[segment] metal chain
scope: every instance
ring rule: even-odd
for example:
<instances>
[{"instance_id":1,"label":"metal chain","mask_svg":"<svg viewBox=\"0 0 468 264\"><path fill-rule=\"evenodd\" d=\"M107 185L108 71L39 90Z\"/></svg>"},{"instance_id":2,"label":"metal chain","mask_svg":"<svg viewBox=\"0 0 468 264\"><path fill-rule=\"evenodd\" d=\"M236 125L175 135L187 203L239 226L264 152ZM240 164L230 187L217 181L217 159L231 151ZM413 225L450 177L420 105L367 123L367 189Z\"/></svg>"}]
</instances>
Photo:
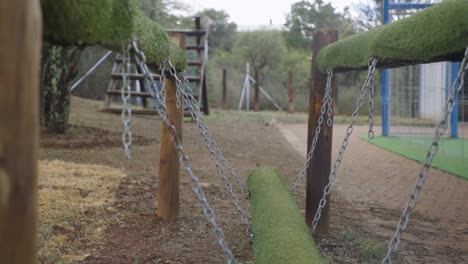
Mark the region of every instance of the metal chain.
<instances>
[{"instance_id":1,"label":"metal chain","mask_svg":"<svg viewBox=\"0 0 468 264\"><path fill-rule=\"evenodd\" d=\"M163 67L161 67L160 71L160 75L159 80L161 84L161 88L159 92L162 102L165 102L166 100L166 86L165 81L164 81L166 76L165 75L165 68Z\"/></svg>"},{"instance_id":2,"label":"metal chain","mask_svg":"<svg viewBox=\"0 0 468 264\"><path fill-rule=\"evenodd\" d=\"M249 218L240 205L239 199L233 189L229 179L228 178L225 173L225 169L228 170L229 174L237 181L242 191L245 192L244 186L241 181L230 166L228 164L219 146L216 142L209 128L203 118L197 102L189 85L188 79L186 77L184 73L182 77L185 83L184 87L181 87L181 93L183 94L185 103L189 111L199 130L200 134L203 138L205 144L210 152L210 156L215 164L218 174L222 179L226 189L230 195L237 210L240 216L242 223L247 226L246 232L251 240L253 235L250 223L249 222Z\"/></svg>"},{"instance_id":3,"label":"metal chain","mask_svg":"<svg viewBox=\"0 0 468 264\"><path fill-rule=\"evenodd\" d=\"M373 78L370 82L369 89L369 125L368 138L372 140L373 138L374 140L374 112L375 108L374 99L374 82Z\"/></svg>"},{"instance_id":4,"label":"metal chain","mask_svg":"<svg viewBox=\"0 0 468 264\"><path fill-rule=\"evenodd\" d=\"M368 74L360 93L359 97L356 103L356 107L352 115L352 119L350 123L347 128L345 137L343 141L337 158L331 171L329 175L328 182L324 189L323 195L321 199L316 213L314 219L312 223L312 231L314 232L319 221L321 216L321 212L325 206L327 201L327 198L331 191L332 186L336 177L336 173L338 169L341 164L344 154L349 143L349 139L353 131L355 124L357 120L359 110L363 104L365 95L369 89L369 85L371 85L371 81L373 77L376 67L377 63L377 59L373 58L369 61L368 70Z\"/></svg>"},{"instance_id":5,"label":"metal chain","mask_svg":"<svg viewBox=\"0 0 468 264\"><path fill-rule=\"evenodd\" d=\"M439 140L445 133L448 126L448 118L456 104L456 95L460 93L464 86L465 72L468 71L468 46L465 51L464 58L460 66L460 69L456 79L452 84L450 95L445 104L444 111L444 117L438 124L435 130L435 135L427 153L425 161L418 175L416 183L410 195L396 228L394 235L389 243L387 253L382 262L384 264L388 264L392 263L392 256L396 251L400 243L402 234L406 228L409 220L410 215L415 205L420 192L427 178L431 164L437 153L439 148ZM459 84L458 89L456 86L457 82Z\"/></svg>"},{"instance_id":6,"label":"metal chain","mask_svg":"<svg viewBox=\"0 0 468 264\"><path fill-rule=\"evenodd\" d=\"M331 68L328 68L327 71L327 75L332 75L328 77L327 78L327 84L326 84L329 89L328 99L327 108L327 117L328 115L327 124L330 128L333 124L332 115L333 117L333 97L331 89L332 79L333 72Z\"/></svg>"},{"instance_id":7,"label":"metal chain","mask_svg":"<svg viewBox=\"0 0 468 264\"><path fill-rule=\"evenodd\" d=\"M241 180L230 166L218 144L216 142L213 135L204 118L197 101L194 96L188 80L186 76L183 76L184 82L184 88L183 90L184 100L188 101L187 103L191 114L198 127L199 127L200 133L204 138L209 138L209 142L212 142L212 146L219 160L221 160L222 164L226 169L231 177L235 180L240 190L247 195L248 193L247 189ZM192 106L193 108L189 107Z\"/></svg>"},{"instance_id":8,"label":"metal chain","mask_svg":"<svg viewBox=\"0 0 468 264\"><path fill-rule=\"evenodd\" d=\"M183 87L182 81L177 77L178 73L176 69L173 65L170 60L166 61L168 62L170 69L171 74L176 78L176 88L177 86L176 93L176 104L177 108L181 108L182 106L182 85Z\"/></svg>"},{"instance_id":9,"label":"metal chain","mask_svg":"<svg viewBox=\"0 0 468 264\"><path fill-rule=\"evenodd\" d=\"M222 230L217 223L214 212L211 208L201 187L198 177L193 172L189 158L184 150L177 132L175 126L171 124L167 117L165 105L162 101L155 82L146 64L146 59L143 52L139 50L135 39L133 40L132 45L136 55L135 57L138 64L142 69L146 79L150 80L148 90L156 103L155 108L162 120L169 130L171 140L176 150L180 155L180 161L190 178L192 183L192 187L203 209L204 214L206 218L211 225L218 243L222 249L225 257L226 263L233 264L237 263L225 240L223 231Z\"/></svg>"},{"instance_id":10,"label":"metal chain","mask_svg":"<svg viewBox=\"0 0 468 264\"><path fill-rule=\"evenodd\" d=\"M124 130L122 136L122 142L124 147L126 159L131 159L132 134L131 125L130 126L132 114L130 102L131 94L131 82L129 78L130 70L130 64L131 60L130 55L130 48L131 48L130 44L126 44L123 49L123 66L122 77L123 83L121 91L121 96L123 104L121 118L122 116L122 121L124 125Z\"/></svg>"},{"instance_id":11,"label":"metal chain","mask_svg":"<svg viewBox=\"0 0 468 264\"><path fill-rule=\"evenodd\" d=\"M318 138L321 132L321 128L324 120L324 116L326 111L330 111L331 107L332 94L331 89L331 85L333 76L333 72L331 68L327 68L327 81L326 85L325 94L322 100L322 106L321 104L320 114L315 130L315 134L309 151L307 154L307 158L291 190L294 193L296 193L299 186L301 185L311 161L317 144ZM332 123L329 124L328 122L331 121L331 113L327 113L328 115L328 119L327 124L331 127Z\"/></svg>"}]
</instances>

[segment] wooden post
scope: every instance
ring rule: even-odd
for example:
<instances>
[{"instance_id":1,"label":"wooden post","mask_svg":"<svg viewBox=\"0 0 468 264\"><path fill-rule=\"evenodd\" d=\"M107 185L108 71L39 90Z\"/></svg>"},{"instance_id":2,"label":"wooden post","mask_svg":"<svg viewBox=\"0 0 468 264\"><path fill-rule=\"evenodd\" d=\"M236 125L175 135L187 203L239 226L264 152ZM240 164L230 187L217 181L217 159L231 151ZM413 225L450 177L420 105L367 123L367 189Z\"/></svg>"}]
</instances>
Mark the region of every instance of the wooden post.
<instances>
[{"instance_id":1,"label":"wooden post","mask_svg":"<svg viewBox=\"0 0 468 264\"><path fill-rule=\"evenodd\" d=\"M222 78L222 102L221 104L223 109L227 109L227 70L225 69L223 69Z\"/></svg>"},{"instance_id":2,"label":"wooden post","mask_svg":"<svg viewBox=\"0 0 468 264\"><path fill-rule=\"evenodd\" d=\"M327 126L325 121L318 139L313 158L307 171L306 196L306 222L310 228L315 215L321 198L323 194L324 188L328 183L328 179L331 167L332 145L332 139L333 127ZM338 31L331 29L323 29L314 32L313 37L313 52L311 76L311 83L309 99L308 139L307 151L310 150L315 133L315 129L320 115L320 110L325 92L327 78L327 74L319 71L316 61L316 56L323 47L338 40ZM315 230L318 235L328 233L329 227L330 200L328 196L327 204L321 213L321 218ZM332 91L335 92L334 85L334 81L332 84Z\"/></svg>"},{"instance_id":3,"label":"wooden post","mask_svg":"<svg viewBox=\"0 0 468 264\"><path fill-rule=\"evenodd\" d=\"M288 74L288 95L289 111L290 113L294 113L295 110L294 105L295 92L294 81L294 73L293 71L289 71Z\"/></svg>"},{"instance_id":4,"label":"wooden post","mask_svg":"<svg viewBox=\"0 0 468 264\"><path fill-rule=\"evenodd\" d=\"M203 73L202 90L202 95L203 107L203 111L205 115L209 115L209 111L208 96L207 86L206 79L206 70L205 67Z\"/></svg>"},{"instance_id":5,"label":"wooden post","mask_svg":"<svg viewBox=\"0 0 468 264\"><path fill-rule=\"evenodd\" d=\"M163 121L161 132L161 143L159 169L158 203L157 210L157 215L162 218L168 220L172 220L177 218L179 214L179 184L180 166L179 155L175 148L171 139L171 132ZM179 138L182 139L183 105L183 98L180 98L182 104L180 108L177 108L176 83L174 76L168 75L165 80L166 90L166 106L167 116L171 124L175 126ZM185 48L185 36L180 33L170 33L169 35L172 41L179 45L181 48Z\"/></svg>"},{"instance_id":6,"label":"wooden post","mask_svg":"<svg viewBox=\"0 0 468 264\"><path fill-rule=\"evenodd\" d=\"M39 87L40 59L42 39L42 19L40 1L36 0L0 1L0 39L1 43L0 54L0 263L17 264L29 264L37 262L36 229L37 165L39 134Z\"/></svg>"},{"instance_id":7,"label":"wooden post","mask_svg":"<svg viewBox=\"0 0 468 264\"><path fill-rule=\"evenodd\" d=\"M259 99L260 89L260 85L259 74L257 70L255 70L254 73L255 78L255 82L254 101L254 111L256 112L260 111L260 104Z\"/></svg>"}]
</instances>

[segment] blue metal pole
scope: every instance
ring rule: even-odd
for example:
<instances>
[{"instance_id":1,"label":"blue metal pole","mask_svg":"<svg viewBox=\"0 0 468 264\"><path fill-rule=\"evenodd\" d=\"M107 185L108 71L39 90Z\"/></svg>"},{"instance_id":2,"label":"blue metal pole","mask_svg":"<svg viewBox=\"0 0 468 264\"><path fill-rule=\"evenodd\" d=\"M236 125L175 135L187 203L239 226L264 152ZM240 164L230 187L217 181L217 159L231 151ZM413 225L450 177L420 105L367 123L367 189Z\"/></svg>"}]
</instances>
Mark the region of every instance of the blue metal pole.
<instances>
[{"instance_id":1,"label":"blue metal pole","mask_svg":"<svg viewBox=\"0 0 468 264\"><path fill-rule=\"evenodd\" d=\"M435 4L423 3L390 3L389 5L389 9L422 9L433 6Z\"/></svg>"},{"instance_id":2,"label":"blue metal pole","mask_svg":"<svg viewBox=\"0 0 468 264\"><path fill-rule=\"evenodd\" d=\"M389 136L390 121L389 104L390 104L388 74L388 70L384 69L381 72L381 103L382 125L382 136ZM390 21L389 4L389 0L383 0L383 23L387 25Z\"/></svg>"},{"instance_id":3,"label":"blue metal pole","mask_svg":"<svg viewBox=\"0 0 468 264\"><path fill-rule=\"evenodd\" d=\"M457 138L458 136L458 128L459 108L459 95L457 94L455 98L454 107L453 111L450 117L451 130L450 130L452 139L453 138ZM448 84L448 90L451 89L451 84L456 80L460 67L460 63L451 63L451 82L449 86Z\"/></svg>"}]
</instances>

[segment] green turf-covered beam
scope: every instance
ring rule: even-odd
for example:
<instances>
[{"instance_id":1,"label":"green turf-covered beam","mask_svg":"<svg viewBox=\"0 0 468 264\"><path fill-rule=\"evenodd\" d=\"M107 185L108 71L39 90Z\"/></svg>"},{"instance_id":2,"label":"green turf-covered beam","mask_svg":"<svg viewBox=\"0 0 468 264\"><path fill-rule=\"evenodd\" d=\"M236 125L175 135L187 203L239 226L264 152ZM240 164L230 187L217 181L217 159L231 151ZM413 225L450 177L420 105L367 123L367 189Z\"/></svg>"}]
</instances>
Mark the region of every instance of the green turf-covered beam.
<instances>
[{"instance_id":1,"label":"green turf-covered beam","mask_svg":"<svg viewBox=\"0 0 468 264\"><path fill-rule=\"evenodd\" d=\"M363 69L367 68L368 58L375 57L379 59L378 67L395 67L405 65L434 62L446 60L461 60L465 49L468 45L468 0L446 0L441 3L426 9L410 17L361 33L345 38L322 49L317 56L317 62L321 71L326 72L327 67L331 67L337 71Z\"/></svg>"},{"instance_id":2,"label":"green turf-covered beam","mask_svg":"<svg viewBox=\"0 0 468 264\"><path fill-rule=\"evenodd\" d=\"M303 264L325 263L317 250L308 228L290 191L284 184L279 174L276 170L269 168L258 168L250 174L248 181L248 186L250 194L254 239L254 252L256 264L282 264L286 263Z\"/></svg>"},{"instance_id":3,"label":"green turf-covered beam","mask_svg":"<svg viewBox=\"0 0 468 264\"><path fill-rule=\"evenodd\" d=\"M157 24L149 18L139 9L135 0L41 0L43 12L44 26L44 39L48 42L64 46L78 44L89 45L100 44L112 50L121 51L124 42L132 38L134 32L137 36L139 47L146 54L147 63L161 65L169 58L173 64L178 70L186 68L186 60L184 51L175 46L169 39L166 32L160 28Z\"/></svg>"}]
</instances>

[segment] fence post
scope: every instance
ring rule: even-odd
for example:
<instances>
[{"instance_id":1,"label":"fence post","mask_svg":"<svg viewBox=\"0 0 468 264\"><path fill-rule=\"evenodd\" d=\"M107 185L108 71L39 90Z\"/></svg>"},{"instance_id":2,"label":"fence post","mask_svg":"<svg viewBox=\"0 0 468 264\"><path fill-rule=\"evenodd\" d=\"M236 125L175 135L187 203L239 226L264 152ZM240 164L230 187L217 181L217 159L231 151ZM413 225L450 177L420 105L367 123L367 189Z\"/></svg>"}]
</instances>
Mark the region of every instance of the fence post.
<instances>
[{"instance_id":1,"label":"fence post","mask_svg":"<svg viewBox=\"0 0 468 264\"><path fill-rule=\"evenodd\" d=\"M175 148L171 139L170 129L162 121L161 136L161 143L159 169L159 177L157 215L162 218L168 220L172 220L178 217L180 204L179 199L179 186L180 164L179 155ZM177 106L176 83L175 77L170 74L165 73L169 75L165 78L166 94L166 106L167 116L171 124L175 126L179 138L182 139L182 127L184 111L183 110L183 97L179 98L182 104L179 109ZM185 48L185 36L180 33L169 33L170 39L182 48Z\"/></svg>"},{"instance_id":2,"label":"fence post","mask_svg":"<svg viewBox=\"0 0 468 264\"><path fill-rule=\"evenodd\" d=\"M331 167L332 141L333 126L327 126L325 121L318 139L314 155L307 170L306 197L306 222L310 228L315 215L321 198L323 194L324 188L328 183L328 179ZM313 32L313 50L310 93L309 98L308 138L307 151L310 150L315 133L315 128L318 122L323 98L325 94L325 90L327 78L326 74L319 71L316 61L316 56L322 48L329 44L338 40L338 31L331 29L324 29ZM321 214L321 218L316 228L316 234L322 234L328 232L329 226L329 222L330 202L328 202L323 210ZM332 91L335 92L334 85L334 81L332 84Z\"/></svg>"},{"instance_id":3,"label":"fence post","mask_svg":"<svg viewBox=\"0 0 468 264\"><path fill-rule=\"evenodd\" d=\"M37 168L39 133L39 85L40 59L42 39L42 19L40 1L36 0L19 0L15 1L0 1L0 38L3 44L0 53L0 105L0 263L19 264L31 264L37 262L36 231L36 222Z\"/></svg>"},{"instance_id":4,"label":"fence post","mask_svg":"<svg viewBox=\"0 0 468 264\"><path fill-rule=\"evenodd\" d=\"M295 109L294 104L295 94L294 77L294 73L293 71L289 71L288 74L288 93L289 111L290 113L294 113Z\"/></svg>"},{"instance_id":5,"label":"fence post","mask_svg":"<svg viewBox=\"0 0 468 264\"><path fill-rule=\"evenodd\" d=\"M227 70L225 69L223 69L222 78L222 107L223 109L227 109Z\"/></svg>"}]
</instances>

